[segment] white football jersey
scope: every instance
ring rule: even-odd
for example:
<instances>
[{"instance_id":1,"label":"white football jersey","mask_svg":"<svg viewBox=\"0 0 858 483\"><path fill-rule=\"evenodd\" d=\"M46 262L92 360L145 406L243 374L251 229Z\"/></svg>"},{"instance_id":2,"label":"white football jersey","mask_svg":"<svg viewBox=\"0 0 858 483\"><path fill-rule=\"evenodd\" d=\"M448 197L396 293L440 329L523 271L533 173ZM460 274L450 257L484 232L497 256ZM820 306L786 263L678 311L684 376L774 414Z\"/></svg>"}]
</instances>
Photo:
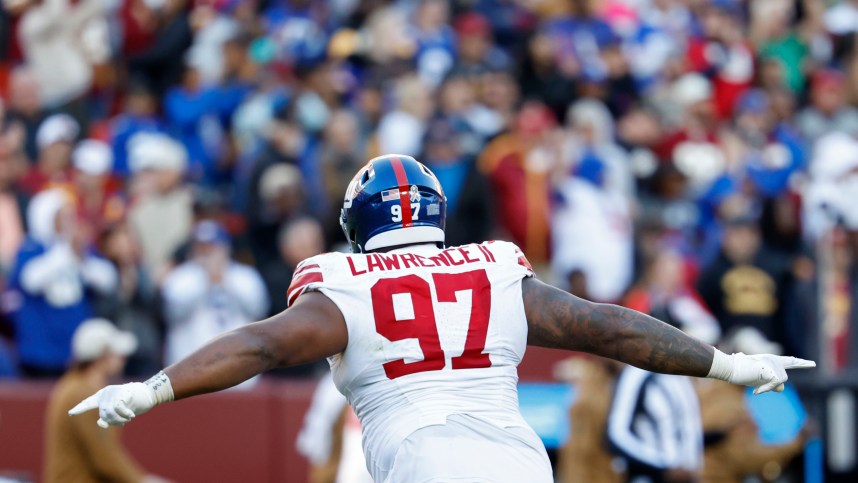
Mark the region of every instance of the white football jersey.
<instances>
[{"instance_id":1,"label":"white football jersey","mask_svg":"<svg viewBox=\"0 0 858 483\"><path fill-rule=\"evenodd\" d=\"M528 475L528 481L550 469L542 444L520 415L517 391L517 369L527 345L527 325L522 298L521 280L532 275L531 267L520 250L513 243L499 241L441 249L431 245L412 246L383 253L357 254L328 253L307 259L298 266L287 295L290 305L303 293L316 290L331 299L344 315L349 335L346 351L329 358L336 387L345 395L361 422L367 466L375 481L395 481L394 463L422 456L402 454L400 449L417 445L404 441L421 428L446 424L451 416L464 415L469 419L456 418L456 422L473 421L472 427L493 428L479 432L496 443L525 447L541 467ZM494 465L501 470L504 462L491 462L499 453L465 455L459 451L448 458L489 459L473 467ZM442 480L470 475L446 475L435 467ZM460 461L448 471L465 472ZM487 477L469 481L503 481ZM421 481L435 481L436 477L421 476Z\"/></svg>"}]
</instances>

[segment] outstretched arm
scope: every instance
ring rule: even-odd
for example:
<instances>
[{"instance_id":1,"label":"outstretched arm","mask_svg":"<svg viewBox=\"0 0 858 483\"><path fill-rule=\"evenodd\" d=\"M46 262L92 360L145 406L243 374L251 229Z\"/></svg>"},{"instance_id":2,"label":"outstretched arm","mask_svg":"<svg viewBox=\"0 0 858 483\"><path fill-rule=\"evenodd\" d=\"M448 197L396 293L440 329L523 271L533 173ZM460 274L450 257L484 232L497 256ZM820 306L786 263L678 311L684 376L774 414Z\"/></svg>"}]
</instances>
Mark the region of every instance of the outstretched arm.
<instances>
[{"instance_id":1,"label":"outstretched arm","mask_svg":"<svg viewBox=\"0 0 858 483\"><path fill-rule=\"evenodd\" d=\"M714 348L685 334L676 328L640 312L615 305L593 303L531 278L522 281L523 296L529 326L528 343L537 346L587 352L616 360L655 372L703 377L707 375L713 360Z\"/></svg>"},{"instance_id":2,"label":"outstretched arm","mask_svg":"<svg viewBox=\"0 0 858 483\"><path fill-rule=\"evenodd\" d=\"M348 340L346 325L342 314L332 301L320 293L310 292L298 298L292 307L268 319L235 329L213 340L183 360L170 366L144 383L133 383L106 387L83 401L69 412L73 416L98 407L100 416L99 426L120 425L160 403L229 388L271 368L311 362L344 351Z\"/></svg>"},{"instance_id":3,"label":"outstretched arm","mask_svg":"<svg viewBox=\"0 0 858 483\"><path fill-rule=\"evenodd\" d=\"M183 360L166 368L164 372L169 377L176 399L222 390L231 387L272 368L296 365L315 361L343 351L346 346L348 338L345 321L339 309L328 297L316 292L309 292L298 298L292 307L268 319L238 328L215 339Z\"/></svg>"},{"instance_id":4,"label":"outstretched arm","mask_svg":"<svg viewBox=\"0 0 858 483\"><path fill-rule=\"evenodd\" d=\"M589 302L532 278L522 281L523 297L528 324L528 343L532 345L593 353L655 372L722 379L732 383L757 387L757 393L772 390L781 390L787 378L785 369L815 367L814 362L795 358L769 355L747 356L743 354L727 355L713 347L685 334L679 330L654 318L633 310L614 305Z\"/></svg>"}]
</instances>

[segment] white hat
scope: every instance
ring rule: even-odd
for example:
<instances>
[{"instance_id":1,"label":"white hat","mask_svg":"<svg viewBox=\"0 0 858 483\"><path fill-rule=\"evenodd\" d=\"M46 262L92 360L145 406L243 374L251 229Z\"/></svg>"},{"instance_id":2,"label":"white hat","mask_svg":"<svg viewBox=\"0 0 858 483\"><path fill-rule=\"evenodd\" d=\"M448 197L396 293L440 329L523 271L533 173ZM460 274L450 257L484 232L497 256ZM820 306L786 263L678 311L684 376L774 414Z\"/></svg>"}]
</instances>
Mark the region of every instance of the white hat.
<instances>
[{"instance_id":1,"label":"white hat","mask_svg":"<svg viewBox=\"0 0 858 483\"><path fill-rule=\"evenodd\" d=\"M72 339L72 352L74 360L80 362L91 361L100 357L107 351L123 356L131 355L137 348L137 338L133 333L120 330L107 320L99 318L85 320L76 330Z\"/></svg>"},{"instance_id":2,"label":"white hat","mask_svg":"<svg viewBox=\"0 0 858 483\"><path fill-rule=\"evenodd\" d=\"M97 176L102 175L110 171L113 165L113 154L110 146L101 141L87 139L79 142L72 155L73 164L76 169L86 174Z\"/></svg>"},{"instance_id":3,"label":"white hat","mask_svg":"<svg viewBox=\"0 0 858 483\"><path fill-rule=\"evenodd\" d=\"M42 243L47 244L53 241L56 235L56 218L59 211L72 202L67 192L59 188L51 188L53 189L44 190L35 195L30 201L27 208L27 221L30 234L34 239Z\"/></svg>"},{"instance_id":4,"label":"white hat","mask_svg":"<svg viewBox=\"0 0 858 483\"><path fill-rule=\"evenodd\" d=\"M782 352L782 346L767 339L757 328L749 327L743 327L734 332L728 341L732 351L745 353L750 355L759 354L769 354L780 355Z\"/></svg>"},{"instance_id":5,"label":"white hat","mask_svg":"<svg viewBox=\"0 0 858 483\"><path fill-rule=\"evenodd\" d=\"M261 176L259 189L261 198L265 200L273 200L283 189L298 186L302 183L302 177L299 168L293 165L283 163L279 163L271 166L266 169Z\"/></svg>"},{"instance_id":6,"label":"white hat","mask_svg":"<svg viewBox=\"0 0 858 483\"><path fill-rule=\"evenodd\" d=\"M832 132L819 138L814 147L813 156L809 170L812 177L817 180L838 180L854 169L858 168L858 140L847 134L840 132Z\"/></svg>"},{"instance_id":7,"label":"white hat","mask_svg":"<svg viewBox=\"0 0 858 483\"><path fill-rule=\"evenodd\" d=\"M689 178L695 186L704 187L723 174L727 167L727 161L723 152L719 146L708 142L699 142L685 141L680 143L675 147L672 158L673 163L680 172Z\"/></svg>"},{"instance_id":8,"label":"white hat","mask_svg":"<svg viewBox=\"0 0 858 483\"><path fill-rule=\"evenodd\" d=\"M78 135L80 129L78 123L70 116L66 114L55 114L44 120L39 126L36 137L37 146L40 149L60 141L73 142Z\"/></svg>"},{"instance_id":9,"label":"white hat","mask_svg":"<svg viewBox=\"0 0 858 483\"><path fill-rule=\"evenodd\" d=\"M181 143L164 134L148 132L142 132L133 136L127 143L130 169L134 172L150 169L163 170L175 170L182 171L186 168L188 161L187 151Z\"/></svg>"},{"instance_id":10,"label":"white hat","mask_svg":"<svg viewBox=\"0 0 858 483\"><path fill-rule=\"evenodd\" d=\"M681 106L686 107L690 106L699 102L705 101L710 99L712 95L712 86L710 81L703 75L696 73L688 73L676 80L672 86L671 93L674 98Z\"/></svg>"}]
</instances>

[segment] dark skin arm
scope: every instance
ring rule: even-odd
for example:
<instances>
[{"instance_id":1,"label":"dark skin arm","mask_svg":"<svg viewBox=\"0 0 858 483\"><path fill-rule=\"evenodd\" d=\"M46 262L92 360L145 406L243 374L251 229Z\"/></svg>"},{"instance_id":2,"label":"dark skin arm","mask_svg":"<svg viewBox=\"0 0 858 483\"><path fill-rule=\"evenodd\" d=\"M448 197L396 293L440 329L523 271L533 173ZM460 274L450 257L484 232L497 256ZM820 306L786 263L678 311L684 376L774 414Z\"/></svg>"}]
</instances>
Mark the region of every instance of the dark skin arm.
<instances>
[{"instance_id":1,"label":"dark skin arm","mask_svg":"<svg viewBox=\"0 0 858 483\"><path fill-rule=\"evenodd\" d=\"M348 337L345 321L338 307L329 298L319 293L311 292L301 295L292 307L268 319L247 325L231 331L217 338L185 359L168 367L164 371L170 379L175 399L180 399L225 389L236 385L260 373L276 367L296 365L315 361L342 352L346 348Z\"/></svg>"},{"instance_id":2,"label":"dark skin arm","mask_svg":"<svg viewBox=\"0 0 858 483\"><path fill-rule=\"evenodd\" d=\"M529 277L522 282L523 297L528 325L528 344L543 347L586 352L617 360L649 371L703 377L707 376L713 362L714 348L661 321L636 311L615 305L592 303Z\"/></svg>"},{"instance_id":3,"label":"dark skin arm","mask_svg":"<svg viewBox=\"0 0 858 483\"><path fill-rule=\"evenodd\" d=\"M713 360L713 348L660 321L636 311L613 305L588 302L530 277L522 282L523 298L529 327L528 345L593 353L655 372L703 377L707 375ZM315 292L302 295L292 307L268 319L244 326L224 334L183 360L166 368L176 399L217 391L231 387L272 368L312 362L341 352L346 348L348 337L345 321L338 307L326 296Z\"/></svg>"}]
</instances>

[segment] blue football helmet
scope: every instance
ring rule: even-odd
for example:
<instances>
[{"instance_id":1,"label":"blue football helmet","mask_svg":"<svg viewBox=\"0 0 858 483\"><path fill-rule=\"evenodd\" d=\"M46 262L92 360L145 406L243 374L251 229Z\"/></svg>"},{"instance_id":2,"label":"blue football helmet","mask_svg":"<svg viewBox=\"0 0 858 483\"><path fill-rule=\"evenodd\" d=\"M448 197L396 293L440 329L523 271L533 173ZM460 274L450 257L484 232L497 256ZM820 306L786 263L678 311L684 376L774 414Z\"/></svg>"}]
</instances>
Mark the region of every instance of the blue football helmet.
<instances>
[{"instance_id":1,"label":"blue football helmet","mask_svg":"<svg viewBox=\"0 0 858 483\"><path fill-rule=\"evenodd\" d=\"M340 222L345 235L354 253L365 253L382 248L417 243L436 243L443 246L446 214L446 198L438 179L427 167L410 156L392 154L375 157L356 173L346 192Z\"/></svg>"}]
</instances>

